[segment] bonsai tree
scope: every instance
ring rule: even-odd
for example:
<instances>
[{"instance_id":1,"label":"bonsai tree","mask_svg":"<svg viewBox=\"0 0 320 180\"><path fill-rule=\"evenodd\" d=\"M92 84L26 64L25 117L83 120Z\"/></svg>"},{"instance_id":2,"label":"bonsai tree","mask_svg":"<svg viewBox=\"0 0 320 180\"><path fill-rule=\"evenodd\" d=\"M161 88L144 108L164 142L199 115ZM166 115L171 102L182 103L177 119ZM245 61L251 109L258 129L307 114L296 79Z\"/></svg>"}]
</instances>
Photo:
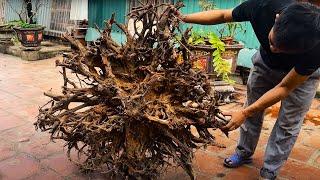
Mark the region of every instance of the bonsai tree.
<instances>
[{"instance_id":1,"label":"bonsai tree","mask_svg":"<svg viewBox=\"0 0 320 180\"><path fill-rule=\"evenodd\" d=\"M246 30L241 23L237 22L227 22L229 23L225 23L223 28L220 29L219 32L221 38L226 44L231 45L237 43L235 40L235 38L236 34L241 33L239 32L246 33Z\"/></svg>"},{"instance_id":2,"label":"bonsai tree","mask_svg":"<svg viewBox=\"0 0 320 180\"><path fill-rule=\"evenodd\" d=\"M235 35L241 32L241 33L245 33L246 31L242 24L237 22L227 22L229 23L225 23L222 28L218 30L218 31L223 42L224 42L229 45L230 44L234 44L235 40ZM205 11L217 9L216 5L213 0L199 0L199 5L203 11Z\"/></svg>"},{"instance_id":3,"label":"bonsai tree","mask_svg":"<svg viewBox=\"0 0 320 180\"><path fill-rule=\"evenodd\" d=\"M18 10L19 9L14 8L12 2L11 4L11 0L6 0L7 3L14 12L18 15L19 19L20 22L21 20L21 25L19 26L26 26L26 24L33 25L31 24L36 24L35 17L40 8L44 5L43 1L39 0L37 0L34 4L35 6L33 7L33 1L31 0L23 0L22 3L22 8Z\"/></svg>"},{"instance_id":4,"label":"bonsai tree","mask_svg":"<svg viewBox=\"0 0 320 180\"><path fill-rule=\"evenodd\" d=\"M37 2L31 3L34 1L30 0L23 0L22 3L22 8L19 10L15 9L10 1L11 0L7 0L7 3L11 8L18 16L20 20L16 20L17 24L14 28L17 34L19 40L24 47L39 47L43 38L43 33L44 27L36 23L35 18L40 8L44 5L43 1L39 0L35 1Z\"/></svg>"},{"instance_id":5,"label":"bonsai tree","mask_svg":"<svg viewBox=\"0 0 320 180\"><path fill-rule=\"evenodd\" d=\"M212 59L214 69L213 71L215 72L217 76L222 78L222 80L223 80L230 83L234 83L234 81L230 79L229 75L231 72L231 64L223 58L223 53L224 53L226 49L225 47L225 43L221 41L221 39L213 32L206 33L200 30L201 31L192 31L191 35L188 40L188 43L197 46L209 45L213 50L212 55Z\"/></svg>"}]
</instances>

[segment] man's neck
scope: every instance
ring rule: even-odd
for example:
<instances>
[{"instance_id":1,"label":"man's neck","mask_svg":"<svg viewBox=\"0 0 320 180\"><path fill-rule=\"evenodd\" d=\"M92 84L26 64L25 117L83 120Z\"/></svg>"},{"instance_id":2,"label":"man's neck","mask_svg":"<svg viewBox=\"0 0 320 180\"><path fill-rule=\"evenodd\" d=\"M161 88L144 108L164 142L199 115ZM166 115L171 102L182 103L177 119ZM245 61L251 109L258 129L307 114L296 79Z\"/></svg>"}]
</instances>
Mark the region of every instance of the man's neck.
<instances>
[{"instance_id":1,"label":"man's neck","mask_svg":"<svg viewBox=\"0 0 320 180\"><path fill-rule=\"evenodd\" d=\"M299 0L297 1L304 2L308 2L315 5L320 7L320 0Z\"/></svg>"}]
</instances>

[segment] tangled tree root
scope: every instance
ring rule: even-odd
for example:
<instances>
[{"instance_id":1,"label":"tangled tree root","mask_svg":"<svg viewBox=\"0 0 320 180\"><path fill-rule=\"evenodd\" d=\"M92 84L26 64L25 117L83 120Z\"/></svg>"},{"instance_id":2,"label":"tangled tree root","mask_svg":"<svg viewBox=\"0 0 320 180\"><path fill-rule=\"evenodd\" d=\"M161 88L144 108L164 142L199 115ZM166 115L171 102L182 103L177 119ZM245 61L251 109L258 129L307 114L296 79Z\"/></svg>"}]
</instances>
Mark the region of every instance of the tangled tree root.
<instances>
[{"instance_id":1,"label":"tangled tree root","mask_svg":"<svg viewBox=\"0 0 320 180\"><path fill-rule=\"evenodd\" d=\"M194 176L191 164L194 149L214 142L214 137L209 133L208 128L218 129L227 123L219 114L214 97L210 96L211 90L207 76L201 72L192 71L188 55L189 51L194 48L186 43L186 39L190 36L190 28L178 39L175 32L181 32L179 28L179 21L174 12L182 7L182 2L174 5L168 4L154 5L150 4L139 7L127 15L137 21L143 22L143 28L139 31L135 25L135 36L130 35L126 26L116 22L114 16L107 22L100 41L89 48L84 46L78 41L68 35L64 37L78 49L70 54L62 61L57 61L56 65L62 68L62 74L64 82L61 94L45 93L51 100L39 110L39 115L35 126L42 131L48 131L53 139L61 139L66 141L69 156L72 149L85 156L86 160L79 164L85 170L95 170L117 174L124 178L141 179L152 179L158 176L167 165L177 165L182 167L193 180ZM118 27L125 34L127 39L125 44L118 44L111 38L111 30L113 26ZM195 127L197 136L191 133L191 126ZM178 57L182 57L183 61L178 61ZM164 11L159 14L160 7ZM71 70L72 74L66 72Z\"/></svg>"}]
</instances>

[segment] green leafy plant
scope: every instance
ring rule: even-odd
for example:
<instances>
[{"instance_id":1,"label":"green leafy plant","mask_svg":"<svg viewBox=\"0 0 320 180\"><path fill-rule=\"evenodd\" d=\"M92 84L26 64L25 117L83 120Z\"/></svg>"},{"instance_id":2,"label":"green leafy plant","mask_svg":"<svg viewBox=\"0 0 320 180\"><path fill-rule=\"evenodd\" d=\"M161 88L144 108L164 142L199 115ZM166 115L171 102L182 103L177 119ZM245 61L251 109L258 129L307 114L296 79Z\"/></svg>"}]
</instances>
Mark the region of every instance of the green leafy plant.
<instances>
[{"instance_id":1,"label":"green leafy plant","mask_svg":"<svg viewBox=\"0 0 320 180\"><path fill-rule=\"evenodd\" d=\"M10 21L13 23L11 27L15 27L28 28L34 28L41 27L41 25L37 25L36 21L35 21L37 13L44 4L44 0L39 0L35 1L31 0L23 0L22 3L22 7L20 9L16 9L13 4L13 1L11 0L6 0L6 2L11 9L18 15L19 19L19 20L14 21Z\"/></svg>"},{"instance_id":2,"label":"green leafy plant","mask_svg":"<svg viewBox=\"0 0 320 180\"><path fill-rule=\"evenodd\" d=\"M229 62L222 58L222 54L225 50L225 45L216 34L211 32L211 33L208 34L208 38L210 43L215 50L212 55L213 57L213 61L214 71L218 74L216 75L222 77L223 80L230 83L234 83L234 81L229 78L229 74L231 73L231 65Z\"/></svg>"},{"instance_id":3,"label":"green leafy plant","mask_svg":"<svg viewBox=\"0 0 320 180\"><path fill-rule=\"evenodd\" d=\"M244 25L238 22L228 22L230 23L225 23L224 27L219 30L218 31L220 35L221 38L225 37L229 37L233 39L237 35L235 34L242 33L246 33L246 29L242 26Z\"/></svg>"},{"instance_id":4,"label":"green leafy plant","mask_svg":"<svg viewBox=\"0 0 320 180\"><path fill-rule=\"evenodd\" d=\"M203 36L204 32L200 31L193 31L192 30L191 35L188 40L188 43L194 45L206 44L205 43L205 36Z\"/></svg>"},{"instance_id":5,"label":"green leafy plant","mask_svg":"<svg viewBox=\"0 0 320 180\"><path fill-rule=\"evenodd\" d=\"M13 20L15 21L11 21L7 23L0 25L0 28L3 29L12 29L14 27L19 25L20 21L21 20Z\"/></svg>"},{"instance_id":6,"label":"green leafy plant","mask_svg":"<svg viewBox=\"0 0 320 180\"><path fill-rule=\"evenodd\" d=\"M199 5L203 11L205 11L212 10L216 8L216 6L214 2L215 1L210 0L212 1L208 0L199 0Z\"/></svg>"},{"instance_id":7,"label":"green leafy plant","mask_svg":"<svg viewBox=\"0 0 320 180\"><path fill-rule=\"evenodd\" d=\"M19 25L18 23L18 27L25 28L34 28L41 27L41 25L33 24L28 23L23 21L20 21Z\"/></svg>"},{"instance_id":8,"label":"green leafy plant","mask_svg":"<svg viewBox=\"0 0 320 180\"><path fill-rule=\"evenodd\" d=\"M213 32L205 33L202 31L192 31L190 38L188 39L188 43L194 45L205 45L207 41L215 50L212 55L213 59L213 64L214 70L217 74L217 76L222 78L225 81L230 83L234 83L234 81L229 78L229 74L231 73L231 65L229 62L222 58L222 54L225 50L225 45L218 36L214 33Z\"/></svg>"},{"instance_id":9,"label":"green leafy plant","mask_svg":"<svg viewBox=\"0 0 320 180\"><path fill-rule=\"evenodd\" d=\"M239 33L246 33L246 32L245 28L244 28L242 23L234 22L228 22L223 25L223 27L218 30L219 33L221 38L226 37L232 38L233 41L235 36L235 35ZM206 11L211 10L218 9L214 0L199 0L199 5L202 10L202 11Z\"/></svg>"}]
</instances>

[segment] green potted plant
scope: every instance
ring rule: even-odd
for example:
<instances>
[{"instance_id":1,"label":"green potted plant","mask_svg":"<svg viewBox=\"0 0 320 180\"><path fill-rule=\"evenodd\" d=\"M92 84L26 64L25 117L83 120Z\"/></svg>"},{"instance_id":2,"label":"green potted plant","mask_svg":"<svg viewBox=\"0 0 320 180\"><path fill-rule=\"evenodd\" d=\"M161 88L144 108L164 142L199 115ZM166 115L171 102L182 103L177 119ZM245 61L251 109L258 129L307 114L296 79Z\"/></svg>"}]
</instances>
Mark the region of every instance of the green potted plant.
<instances>
[{"instance_id":1,"label":"green potted plant","mask_svg":"<svg viewBox=\"0 0 320 180\"><path fill-rule=\"evenodd\" d=\"M246 33L246 31L242 24L237 22L228 22L230 23L225 23L222 28L221 27L218 31L220 35L220 39L225 43L225 50L222 54L222 58L228 61L231 65L231 73L233 73L236 71L237 61L237 57L240 50L244 48L244 47L245 46L235 39L235 36L239 33ZM212 9L217 9L215 4L213 0L199 0L199 5L203 11L214 10Z\"/></svg>"},{"instance_id":2,"label":"green potted plant","mask_svg":"<svg viewBox=\"0 0 320 180\"><path fill-rule=\"evenodd\" d=\"M195 50L193 59L194 59L194 68L195 68L207 71L209 75L213 75L217 78L220 78L225 81L231 83L235 82L229 78L229 76L231 72L231 64L223 58L223 54L225 51L225 43L213 32L206 33L200 30L201 31L192 31L190 38L188 39L188 43L200 49L204 49L202 47L206 47L207 51L199 50Z\"/></svg>"},{"instance_id":3,"label":"green potted plant","mask_svg":"<svg viewBox=\"0 0 320 180\"><path fill-rule=\"evenodd\" d=\"M230 23L225 23L223 27L219 31L221 40L225 43L225 47L226 49L222 56L223 56L223 58L227 60L232 64L231 68L231 72L234 73L236 71L237 61L238 55L240 50L244 48L244 45L235 39L235 37L238 33L242 33L244 34L247 32L246 31L242 24L237 22L228 22Z\"/></svg>"},{"instance_id":4,"label":"green potted plant","mask_svg":"<svg viewBox=\"0 0 320 180\"><path fill-rule=\"evenodd\" d=\"M32 3L33 5L32 0L23 0L23 5L21 10L19 11L15 10L10 3L10 2L7 1L8 3L14 11L18 14L19 18L19 20L17 24L13 29L14 29L17 35L18 39L24 47L39 47L41 44L42 39L43 41L43 31L45 28L44 26L36 24L35 17L39 8L44 4L38 1L34 3L37 4L33 10Z\"/></svg>"}]
</instances>

